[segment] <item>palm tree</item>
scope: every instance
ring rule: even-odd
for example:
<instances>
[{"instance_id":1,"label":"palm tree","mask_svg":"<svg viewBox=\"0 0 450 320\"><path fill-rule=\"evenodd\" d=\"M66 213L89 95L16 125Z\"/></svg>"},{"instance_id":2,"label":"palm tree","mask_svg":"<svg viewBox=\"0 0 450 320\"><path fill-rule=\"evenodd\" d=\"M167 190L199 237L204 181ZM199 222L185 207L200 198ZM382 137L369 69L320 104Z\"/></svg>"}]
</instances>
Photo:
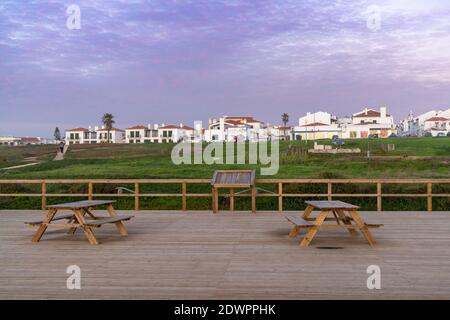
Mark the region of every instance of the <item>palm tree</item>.
<instances>
[{"instance_id":1,"label":"palm tree","mask_svg":"<svg viewBox=\"0 0 450 320\"><path fill-rule=\"evenodd\" d=\"M105 127L105 128L107 131L107 143L110 143L110 132L112 129L115 122L113 119L114 119L114 117L113 115L109 113L105 113L102 117L102 122Z\"/></svg>"},{"instance_id":2,"label":"palm tree","mask_svg":"<svg viewBox=\"0 0 450 320\"><path fill-rule=\"evenodd\" d=\"M283 113L282 116L282 121L284 125L284 137L286 140L286 128L287 124L289 121L289 115L287 113Z\"/></svg>"}]
</instances>

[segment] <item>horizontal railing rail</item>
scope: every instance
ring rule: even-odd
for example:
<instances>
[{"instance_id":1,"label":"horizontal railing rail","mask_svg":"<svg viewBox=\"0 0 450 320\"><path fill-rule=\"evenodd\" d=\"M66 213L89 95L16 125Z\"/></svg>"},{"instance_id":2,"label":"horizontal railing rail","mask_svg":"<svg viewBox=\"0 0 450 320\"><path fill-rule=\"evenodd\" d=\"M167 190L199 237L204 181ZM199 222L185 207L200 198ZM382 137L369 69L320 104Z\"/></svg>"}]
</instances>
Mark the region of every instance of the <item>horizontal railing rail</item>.
<instances>
[{"instance_id":1,"label":"horizontal railing rail","mask_svg":"<svg viewBox=\"0 0 450 320\"><path fill-rule=\"evenodd\" d=\"M395 197L414 198L427 198L427 210L431 212L433 208L433 197L450 197L450 193L433 193L433 185L450 184L450 179L256 179L256 184L275 184L277 191L273 193L268 192L255 194L249 193L237 193L232 189L227 193L222 193L218 196L230 198L230 209L234 211L234 197L254 197L253 202L259 197L278 197L278 210L283 212L283 199L295 197L303 198L308 197L319 197L331 200L337 197L353 197L357 198L368 197L377 198L377 211L382 211L382 199ZM134 209L139 210L140 197L182 197L181 211L187 211L187 198L202 197L213 197L212 193L187 193L187 184L209 184L211 179L18 179L1 179L0 185L17 184L39 184L41 193L0 193L0 197L41 197L42 209L46 208L48 197L85 197L90 200L96 197L134 197ZM286 184L325 184L327 188L327 193L286 193L282 190ZM394 185L396 184L409 184L413 185L422 184L426 187L426 193L382 193L382 185ZM140 193L140 184L180 184L182 193ZM376 193L333 193L333 185L350 184L356 185L367 184L376 186ZM47 193L47 186L51 184L86 184L88 193ZM94 187L97 184L134 184L133 193L94 193Z\"/></svg>"}]
</instances>

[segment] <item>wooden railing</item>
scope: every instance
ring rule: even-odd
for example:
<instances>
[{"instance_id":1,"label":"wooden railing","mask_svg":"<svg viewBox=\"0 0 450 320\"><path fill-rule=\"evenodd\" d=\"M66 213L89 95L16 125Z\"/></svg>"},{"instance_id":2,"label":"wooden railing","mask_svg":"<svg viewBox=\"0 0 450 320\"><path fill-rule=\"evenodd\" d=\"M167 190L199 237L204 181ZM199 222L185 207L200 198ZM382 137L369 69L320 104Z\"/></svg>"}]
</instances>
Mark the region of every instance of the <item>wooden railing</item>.
<instances>
[{"instance_id":1,"label":"wooden railing","mask_svg":"<svg viewBox=\"0 0 450 320\"><path fill-rule=\"evenodd\" d=\"M277 192L271 193L270 192L254 194L250 193L236 193L232 188L228 193L220 194L220 197L230 197L230 209L234 211L234 197L252 197L252 202L256 201L256 197L278 197L278 210L283 212L283 199L289 197L295 197L312 198L317 197L331 199L338 197L375 197L377 200L377 211L382 211L382 199L391 197L404 198L413 198L422 197L427 199L427 210L431 212L433 210L432 197L450 197L450 193L433 193L433 185L442 184L450 184L450 179L257 179L256 184L275 184L277 187ZM181 197L182 200L181 211L187 211L187 198L200 197L212 197L212 193L187 193L187 184L209 184L211 179L36 179L34 180L0 180L0 186L7 184L40 184L41 193L0 193L0 197L41 197L42 208L46 207L48 197L85 197L90 200L96 197L134 197L134 209L139 211L139 201L141 197ZM327 193L283 193L284 184L323 184L327 185ZM362 184L376 185L376 193L333 193L333 185L337 184ZM411 194L401 193L382 193L382 185L399 184L422 185L426 186L426 193L415 193ZM140 184L179 184L181 187L181 193L140 193ZM80 193L76 194L68 193L47 193L47 186L50 184L86 184L88 193ZM134 188L133 193L94 193L94 184L133 184Z\"/></svg>"}]
</instances>

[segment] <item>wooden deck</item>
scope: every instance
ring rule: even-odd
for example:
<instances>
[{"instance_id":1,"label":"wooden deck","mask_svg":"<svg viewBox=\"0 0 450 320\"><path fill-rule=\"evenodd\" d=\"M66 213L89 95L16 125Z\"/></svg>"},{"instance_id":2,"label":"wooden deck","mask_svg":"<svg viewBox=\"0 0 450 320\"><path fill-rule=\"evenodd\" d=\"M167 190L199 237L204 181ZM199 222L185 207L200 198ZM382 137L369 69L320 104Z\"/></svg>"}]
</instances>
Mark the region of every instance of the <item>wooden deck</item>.
<instances>
[{"instance_id":1,"label":"wooden deck","mask_svg":"<svg viewBox=\"0 0 450 320\"><path fill-rule=\"evenodd\" d=\"M363 213L363 217L382 223L385 227L372 231L379 245L374 249L370 248L362 236L353 239L345 230L327 230L319 233L308 249L298 247L299 240L287 237L292 226L280 213L220 213L214 215L208 212L175 213L171 212L131 212L137 217L125 224L130 235L124 239L119 236L114 226L107 226L94 230L101 245L91 246L80 231L74 236L68 236L60 230L46 232L40 244L30 242L35 229L24 225L23 221L39 218L44 214L40 211L0 211L0 299L84 298L169 299L299 299L317 298L346 299L414 299L418 298L450 299L450 212L401 212ZM75 264L81 267L81 290L66 290L66 267ZM374 264L381 267L381 290L368 290L366 268ZM325 249L319 247L339 247L334 249Z\"/></svg>"}]
</instances>

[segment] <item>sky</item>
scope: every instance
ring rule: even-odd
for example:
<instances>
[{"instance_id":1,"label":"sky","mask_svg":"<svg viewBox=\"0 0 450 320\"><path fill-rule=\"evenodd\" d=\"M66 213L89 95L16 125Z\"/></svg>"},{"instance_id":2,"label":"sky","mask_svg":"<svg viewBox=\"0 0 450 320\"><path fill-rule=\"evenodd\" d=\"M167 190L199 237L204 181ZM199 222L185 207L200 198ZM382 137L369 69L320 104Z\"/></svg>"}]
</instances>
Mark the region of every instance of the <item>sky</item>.
<instances>
[{"instance_id":1,"label":"sky","mask_svg":"<svg viewBox=\"0 0 450 320\"><path fill-rule=\"evenodd\" d=\"M115 116L117 127L124 128L135 124L182 123L192 125L194 120L202 120L205 126L210 117L246 115L274 124L281 124L281 113L288 113L292 124L298 124L298 118L307 112L327 111L340 116L352 115L365 107L376 108L386 106L397 122L411 111L418 114L434 109L450 108L450 0L345 1L307 0L87 0L56 1L0 0L0 135L34 135L51 137L56 126L62 129L100 125L101 115L108 111ZM80 7L80 29L67 28L67 9L71 4Z\"/></svg>"}]
</instances>

